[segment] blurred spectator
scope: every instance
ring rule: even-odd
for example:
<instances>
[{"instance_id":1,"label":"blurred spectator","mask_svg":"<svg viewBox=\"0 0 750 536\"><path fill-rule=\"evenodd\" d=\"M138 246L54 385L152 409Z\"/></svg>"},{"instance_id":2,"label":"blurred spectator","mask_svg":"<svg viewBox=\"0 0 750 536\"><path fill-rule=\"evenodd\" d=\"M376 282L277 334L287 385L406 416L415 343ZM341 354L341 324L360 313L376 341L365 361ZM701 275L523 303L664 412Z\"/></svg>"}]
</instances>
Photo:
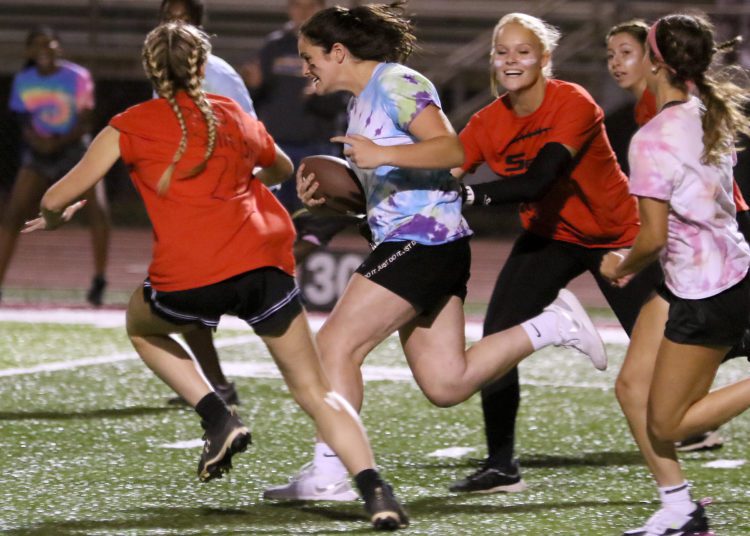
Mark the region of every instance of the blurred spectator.
<instances>
[{"instance_id":1,"label":"blurred spectator","mask_svg":"<svg viewBox=\"0 0 750 536\"><path fill-rule=\"evenodd\" d=\"M303 63L298 53L297 32L301 24L315 13L325 7L325 0L287 0L287 11L289 20L283 27L268 36L257 57L242 67L241 72L257 107L258 115L276 141L290 157L296 168L304 157L317 154L340 155L341 149L329 141L343 125L348 97L344 92L322 96L314 94L311 83L303 74ZM295 246L295 257L299 263L313 250L328 243L347 223L337 219L313 217L305 210L297 197L294 178L289 178L275 194L293 217L298 236Z\"/></svg>"},{"instance_id":2,"label":"blurred spectator","mask_svg":"<svg viewBox=\"0 0 750 536\"><path fill-rule=\"evenodd\" d=\"M15 249L18 235L24 221L36 215L42 194L49 186L68 172L80 159L84 153L88 142L94 105L94 86L89 71L80 65L61 59L62 51L58 37L50 27L37 27L29 33L26 42L27 64L13 79L9 107L17 116L20 124L23 147L21 164L0 222L0 287ZM94 255L94 275L86 299L94 306L101 305L106 282L105 275L109 238L109 221L104 184L101 180L97 185L85 194L86 205L85 209L91 226Z\"/></svg>"},{"instance_id":3,"label":"blurred spectator","mask_svg":"<svg viewBox=\"0 0 750 536\"><path fill-rule=\"evenodd\" d=\"M182 334L187 344L206 378L216 393L229 405L236 405L240 404L235 384L227 379L220 364L218 353L214 343L211 329L203 326ZM207 92L228 97L236 101L245 112L256 118L252 100L240 76L227 62L213 54L209 54L206 61L203 89ZM205 11L202 0L162 0L160 8L160 22L181 21L202 29ZM169 404L187 405L186 401L179 395L168 400Z\"/></svg>"},{"instance_id":4,"label":"blurred spectator","mask_svg":"<svg viewBox=\"0 0 750 536\"><path fill-rule=\"evenodd\" d=\"M252 100L242 79L235 69L223 59L213 54L208 54L203 89L208 93L216 94L231 98L237 102L243 110L254 117L257 117L254 108ZM202 28L205 10L202 0L162 0L160 8L160 22L181 21Z\"/></svg>"}]
</instances>

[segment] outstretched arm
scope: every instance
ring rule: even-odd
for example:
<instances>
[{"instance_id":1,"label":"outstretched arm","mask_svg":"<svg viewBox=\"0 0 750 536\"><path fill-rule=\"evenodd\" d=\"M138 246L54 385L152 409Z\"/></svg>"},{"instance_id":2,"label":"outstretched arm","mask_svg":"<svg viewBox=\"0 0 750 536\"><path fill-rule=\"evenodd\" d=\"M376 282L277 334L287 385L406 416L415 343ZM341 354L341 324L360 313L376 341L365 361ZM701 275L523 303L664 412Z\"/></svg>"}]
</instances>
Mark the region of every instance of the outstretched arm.
<instances>
[{"instance_id":1,"label":"outstretched arm","mask_svg":"<svg viewBox=\"0 0 750 536\"><path fill-rule=\"evenodd\" d=\"M465 204L488 205L495 205L511 202L532 202L541 199L557 179L565 174L575 154L575 150L560 143L552 142L543 146L526 172L521 174L508 177L501 177L496 180L484 183L472 185L462 185L462 194ZM462 170L453 170L453 174L458 178L463 176Z\"/></svg>"},{"instance_id":2,"label":"outstretched arm","mask_svg":"<svg viewBox=\"0 0 750 536\"><path fill-rule=\"evenodd\" d=\"M114 128L107 126L96 137L81 160L61 179L50 187L44 195L41 202L41 218L28 222L23 232L28 232L39 229L53 229L68 221L78 209L82 208L82 203L71 204L92 187L105 175L120 156L119 139L119 132Z\"/></svg>"}]
</instances>

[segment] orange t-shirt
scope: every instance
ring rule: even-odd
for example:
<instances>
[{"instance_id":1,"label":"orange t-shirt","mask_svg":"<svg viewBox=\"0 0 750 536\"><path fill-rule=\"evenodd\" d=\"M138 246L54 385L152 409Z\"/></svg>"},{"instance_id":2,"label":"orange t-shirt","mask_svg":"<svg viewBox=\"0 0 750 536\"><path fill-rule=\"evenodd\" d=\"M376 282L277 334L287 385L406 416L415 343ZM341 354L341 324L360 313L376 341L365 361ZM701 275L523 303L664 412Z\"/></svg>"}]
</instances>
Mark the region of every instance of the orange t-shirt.
<instances>
[{"instance_id":1,"label":"orange t-shirt","mask_svg":"<svg viewBox=\"0 0 750 536\"><path fill-rule=\"evenodd\" d=\"M657 114L656 102L655 97L648 89L645 89L635 106L635 120L638 126L641 127ZM746 202L736 181L733 181L733 196L737 212L742 212L750 210L750 208Z\"/></svg>"},{"instance_id":2,"label":"orange t-shirt","mask_svg":"<svg viewBox=\"0 0 750 536\"><path fill-rule=\"evenodd\" d=\"M464 170L471 171L484 161L496 173L503 176L524 174L544 144L556 142L578 150L570 174L556 179L547 193L539 201L520 204L520 215L524 229L539 235L588 247L612 248L630 246L639 229L636 199L629 193L627 179L621 170L604 131L602 110L581 86L558 80L548 80L542 105L530 115L519 117L513 111L505 94L475 114L460 134L465 153Z\"/></svg>"},{"instance_id":3,"label":"orange t-shirt","mask_svg":"<svg viewBox=\"0 0 750 536\"><path fill-rule=\"evenodd\" d=\"M265 167L273 164L276 154L274 141L261 123L248 115L231 99L215 95L207 96L217 120L217 132L215 149L204 171L192 177L185 176L202 161L206 149L207 129L203 117L188 95L180 91L176 97L188 130L187 149L177 165L166 193L161 196L157 191L158 180L171 161L180 141L181 132L177 118L165 99L155 99L132 107L112 119L109 124L120 132L120 147L122 159L129 167L131 179L142 197L153 227L153 258L148 272L154 288L161 291L179 291L216 283L247 271L263 267L277 267L293 276L294 270L292 247L295 235L290 216L275 197L251 172L255 166Z\"/></svg>"}]
</instances>

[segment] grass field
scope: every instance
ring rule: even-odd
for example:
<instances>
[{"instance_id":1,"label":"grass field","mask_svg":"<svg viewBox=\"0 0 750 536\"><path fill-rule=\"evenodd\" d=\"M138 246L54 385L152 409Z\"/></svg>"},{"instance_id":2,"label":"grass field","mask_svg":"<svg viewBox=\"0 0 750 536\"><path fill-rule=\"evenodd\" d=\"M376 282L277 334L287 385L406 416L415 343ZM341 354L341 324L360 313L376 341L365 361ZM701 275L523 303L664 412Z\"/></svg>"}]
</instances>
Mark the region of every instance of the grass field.
<instances>
[{"instance_id":1,"label":"grass field","mask_svg":"<svg viewBox=\"0 0 750 536\"><path fill-rule=\"evenodd\" d=\"M202 484L195 475L202 433L195 413L166 405L170 392L133 354L121 325L121 312L36 312L0 309L0 533L28 535L358 534L370 531L359 503L271 503L261 498L264 487L284 481L311 457L313 426L294 405L258 339L234 323L219 332L222 360L240 390L242 416L252 429L254 443L247 452L235 458L234 469L225 479ZM610 343L611 369L599 374L582 358L563 350L546 350L522 364L523 400L518 432L518 452L529 489L523 494L466 496L449 493L446 485L476 468L470 458L484 455L481 415L477 398L451 410L432 407L409 378L397 340L392 339L380 346L366 362L366 398L363 413L379 462L411 515L412 525L405 533L425 535L614 535L639 524L656 508L655 492L615 402L612 385L626 346ZM745 414L721 429L727 442L721 450L683 456L696 498L710 496L715 502L708 510L717 536L750 535L750 501L747 464L750 421ZM722 367L719 383L726 383L747 375L748 363L740 358Z\"/></svg>"}]
</instances>

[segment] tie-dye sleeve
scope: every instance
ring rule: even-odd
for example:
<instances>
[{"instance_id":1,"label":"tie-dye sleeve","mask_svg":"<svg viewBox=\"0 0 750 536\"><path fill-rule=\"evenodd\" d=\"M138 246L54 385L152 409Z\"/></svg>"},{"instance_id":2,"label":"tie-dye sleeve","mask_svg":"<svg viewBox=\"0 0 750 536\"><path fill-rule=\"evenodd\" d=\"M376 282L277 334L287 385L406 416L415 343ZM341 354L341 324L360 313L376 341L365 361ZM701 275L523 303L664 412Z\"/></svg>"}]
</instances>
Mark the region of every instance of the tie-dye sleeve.
<instances>
[{"instance_id":1,"label":"tie-dye sleeve","mask_svg":"<svg viewBox=\"0 0 750 536\"><path fill-rule=\"evenodd\" d=\"M631 141L629 152L630 180L630 190L633 195L652 198L667 201L671 199L681 165L666 143L647 136L640 136L638 132Z\"/></svg>"},{"instance_id":2,"label":"tie-dye sleeve","mask_svg":"<svg viewBox=\"0 0 750 536\"><path fill-rule=\"evenodd\" d=\"M439 108L441 107L440 101L434 85L425 77L419 73L411 70L407 72L396 70L383 77L382 88L388 98L385 100L387 112L392 121L404 132L408 132L410 124L419 113L429 105L433 104Z\"/></svg>"},{"instance_id":3,"label":"tie-dye sleeve","mask_svg":"<svg viewBox=\"0 0 750 536\"><path fill-rule=\"evenodd\" d=\"M16 75L13 80L11 92L9 100L9 107L11 111L18 113L27 113L27 109L21 97L21 90L20 75Z\"/></svg>"}]
</instances>

